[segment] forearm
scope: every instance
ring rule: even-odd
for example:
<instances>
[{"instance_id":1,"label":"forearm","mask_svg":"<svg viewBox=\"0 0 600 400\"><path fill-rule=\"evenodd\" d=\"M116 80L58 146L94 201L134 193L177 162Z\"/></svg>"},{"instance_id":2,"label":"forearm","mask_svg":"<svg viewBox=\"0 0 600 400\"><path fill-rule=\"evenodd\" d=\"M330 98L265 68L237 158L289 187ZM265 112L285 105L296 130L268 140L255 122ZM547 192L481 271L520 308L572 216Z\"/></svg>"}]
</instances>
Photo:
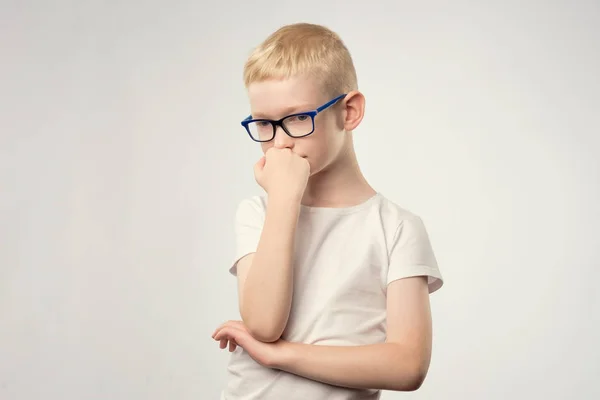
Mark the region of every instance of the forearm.
<instances>
[{"instance_id":1,"label":"forearm","mask_svg":"<svg viewBox=\"0 0 600 400\"><path fill-rule=\"evenodd\" d=\"M293 290L293 256L295 235L300 207L300 202L290 198L270 196L268 203L263 230L257 249L245 280L241 306L242 319L249 330L256 338L262 341L275 341L280 337L287 323L291 306Z\"/></svg>"},{"instance_id":2,"label":"forearm","mask_svg":"<svg viewBox=\"0 0 600 400\"><path fill-rule=\"evenodd\" d=\"M356 346L325 346L286 342L283 351L284 356L278 361L274 367L306 378L333 385L351 388L392 390L399 391L411 391L419 388L425 377L429 363L421 354L399 344L390 343Z\"/></svg>"}]
</instances>

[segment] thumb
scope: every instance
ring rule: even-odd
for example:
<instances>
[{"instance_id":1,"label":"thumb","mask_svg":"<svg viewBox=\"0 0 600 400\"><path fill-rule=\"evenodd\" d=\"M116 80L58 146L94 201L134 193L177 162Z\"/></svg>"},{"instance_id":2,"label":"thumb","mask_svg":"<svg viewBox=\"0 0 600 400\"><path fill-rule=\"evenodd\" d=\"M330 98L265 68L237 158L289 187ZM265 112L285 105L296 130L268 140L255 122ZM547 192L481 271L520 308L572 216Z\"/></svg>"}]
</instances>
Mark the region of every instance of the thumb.
<instances>
[{"instance_id":1,"label":"thumb","mask_svg":"<svg viewBox=\"0 0 600 400\"><path fill-rule=\"evenodd\" d=\"M266 163L266 159L264 155L263 157L261 157L255 165L254 168L254 172L257 177L262 171Z\"/></svg>"}]
</instances>

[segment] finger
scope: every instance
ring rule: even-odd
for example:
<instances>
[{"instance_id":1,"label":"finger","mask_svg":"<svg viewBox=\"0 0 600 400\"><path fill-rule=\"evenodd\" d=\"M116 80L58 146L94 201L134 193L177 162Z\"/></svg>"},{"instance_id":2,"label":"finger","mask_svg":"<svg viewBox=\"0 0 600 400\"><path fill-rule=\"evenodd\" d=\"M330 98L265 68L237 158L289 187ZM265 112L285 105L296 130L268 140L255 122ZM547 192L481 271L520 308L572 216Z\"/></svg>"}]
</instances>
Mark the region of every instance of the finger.
<instances>
[{"instance_id":1,"label":"finger","mask_svg":"<svg viewBox=\"0 0 600 400\"><path fill-rule=\"evenodd\" d=\"M220 347L221 349L225 349L226 348L228 343L228 339L224 338L223 338L221 339L220 340Z\"/></svg>"},{"instance_id":2,"label":"finger","mask_svg":"<svg viewBox=\"0 0 600 400\"><path fill-rule=\"evenodd\" d=\"M246 328L243 322L241 321L229 321L227 325L233 327L238 328L236 329L246 330Z\"/></svg>"},{"instance_id":3,"label":"finger","mask_svg":"<svg viewBox=\"0 0 600 400\"><path fill-rule=\"evenodd\" d=\"M230 340L229 343L229 351L231 352L235 351L235 350L237 346L236 342L234 341L236 340Z\"/></svg>"},{"instance_id":4,"label":"finger","mask_svg":"<svg viewBox=\"0 0 600 400\"><path fill-rule=\"evenodd\" d=\"M235 321L231 320L233 321L229 321L221 326L219 329L221 329L225 327L229 327L235 329L236 329L242 332L248 333L248 331L245 325L242 321Z\"/></svg>"},{"instance_id":5,"label":"finger","mask_svg":"<svg viewBox=\"0 0 600 400\"><path fill-rule=\"evenodd\" d=\"M230 330L226 327L222 327L222 328L218 330L218 332L214 335L213 339L216 341L221 341L222 339L226 339L230 338L229 331Z\"/></svg>"},{"instance_id":6,"label":"finger","mask_svg":"<svg viewBox=\"0 0 600 400\"><path fill-rule=\"evenodd\" d=\"M214 331L211 336L214 339L216 335L227 323L222 323L224 324L219 325Z\"/></svg>"},{"instance_id":7,"label":"finger","mask_svg":"<svg viewBox=\"0 0 600 400\"><path fill-rule=\"evenodd\" d=\"M243 348L246 341L248 334L244 331L231 326L226 326L218 332L216 336L215 335L215 340L227 339L227 340L236 342L236 346L238 346Z\"/></svg>"},{"instance_id":8,"label":"finger","mask_svg":"<svg viewBox=\"0 0 600 400\"><path fill-rule=\"evenodd\" d=\"M254 167L254 174L258 176L262 171L266 163L266 157L264 156L260 158Z\"/></svg>"},{"instance_id":9,"label":"finger","mask_svg":"<svg viewBox=\"0 0 600 400\"><path fill-rule=\"evenodd\" d=\"M214 339L219 330L226 326L229 326L236 323L241 323L241 321L238 321L230 320L219 325L212 334L211 337Z\"/></svg>"}]
</instances>

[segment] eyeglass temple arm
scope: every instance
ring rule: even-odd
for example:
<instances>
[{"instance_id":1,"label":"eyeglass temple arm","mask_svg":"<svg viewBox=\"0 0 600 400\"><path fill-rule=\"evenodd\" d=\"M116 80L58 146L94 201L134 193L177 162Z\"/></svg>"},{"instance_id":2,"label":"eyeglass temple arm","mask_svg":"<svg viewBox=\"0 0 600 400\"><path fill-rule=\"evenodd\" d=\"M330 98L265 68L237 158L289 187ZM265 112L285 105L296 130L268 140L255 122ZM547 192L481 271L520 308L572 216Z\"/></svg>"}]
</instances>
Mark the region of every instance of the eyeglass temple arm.
<instances>
[{"instance_id":1,"label":"eyeglass temple arm","mask_svg":"<svg viewBox=\"0 0 600 400\"><path fill-rule=\"evenodd\" d=\"M318 112L320 112L331 106L341 99L345 97L346 95L347 94L342 94L328 102L315 110Z\"/></svg>"},{"instance_id":2,"label":"eyeglass temple arm","mask_svg":"<svg viewBox=\"0 0 600 400\"><path fill-rule=\"evenodd\" d=\"M342 94L316 109L317 113L318 113L326 109L334 104L338 101L346 96L346 94ZM252 115L247 116L242 122L243 125L243 123L252 119Z\"/></svg>"}]
</instances>

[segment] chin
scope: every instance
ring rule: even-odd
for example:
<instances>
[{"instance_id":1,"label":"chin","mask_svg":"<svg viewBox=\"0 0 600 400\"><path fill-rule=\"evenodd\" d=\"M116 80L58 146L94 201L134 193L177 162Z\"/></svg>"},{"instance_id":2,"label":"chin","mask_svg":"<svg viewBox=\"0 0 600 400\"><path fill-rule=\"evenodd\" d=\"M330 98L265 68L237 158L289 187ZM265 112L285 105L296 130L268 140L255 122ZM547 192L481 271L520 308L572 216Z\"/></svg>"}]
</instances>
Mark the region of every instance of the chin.
<instances>
[{"instance_id":1,"label":"chin","mask_svg":"<svg viewBox=\"0 0 600 400\"><path fill-rule=\"evenodd\" d=\"M312 177L318 174L324 170L324 166L320 165L315 166L314 164L309 162L310 166L310 177Z\"/></svg>"}]
</instances>

